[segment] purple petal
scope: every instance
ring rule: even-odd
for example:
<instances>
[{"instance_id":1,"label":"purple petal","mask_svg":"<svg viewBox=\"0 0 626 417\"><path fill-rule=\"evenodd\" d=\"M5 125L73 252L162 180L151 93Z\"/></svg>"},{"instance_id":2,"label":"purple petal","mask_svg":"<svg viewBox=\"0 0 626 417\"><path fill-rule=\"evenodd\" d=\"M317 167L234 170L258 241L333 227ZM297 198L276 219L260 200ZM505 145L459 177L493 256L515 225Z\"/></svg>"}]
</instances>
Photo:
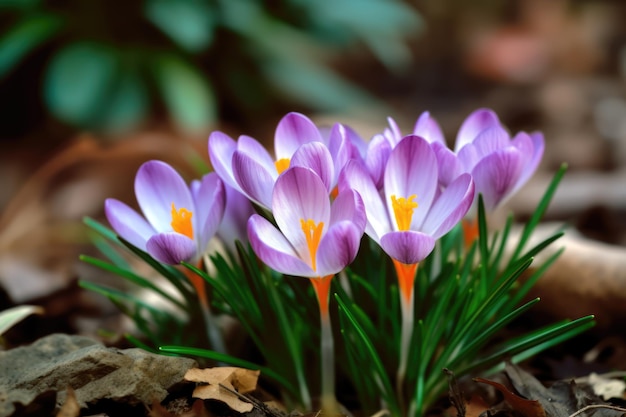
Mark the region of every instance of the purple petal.
<instances>
[{"instance_id":1,"label":"purple petal","mask_svg":"<svg viewBox=\"0 0 626 417\"><path fill-rule=\"evenodd\" d=\"M172 202L177 210L184 208L190 211L194 211L194 205L189 188L177 171L169 165L160 161L150 161L143 164L139 169L135 179L135 191L138 202L146 218L157 232L172 232L171 219Z\"/></svg>"},{"instance_id":2,"label":"purple petal","mask_svg":"<svg viewBox=\"0 0 626 417\"><path fill-rule=\"evenodd\" d=\"M514 193L526 183L536 170L542 158L545 146L543 134L539 132L535 132L528 135L523 132L521 132L513 139L512 144L518 148L523 155L530 150L531 154L530 158L523 165L521 174L511 193L512 195ZM532 145L525 144L523 151L518 142L520 137L529 137Z\"/></svg>"},{"instance_id":3,"label":"purple petal","mask_svg":"<svg viewBox=\"0 0 626 417\"><path fill-rule=\"evenodd\" d=\"M313 277L318 275L309 265L299 258L291 245L279 230L264 218L257 214L253 214L248 221L248 238L254 251L261 260L271 268L281 273L298 276Z\"/></svg>"},{"instance_id":4,"label":"purple petal","mask_svg":"<svg viewBox=\"0 0 626 417\"><path fill-rule=\"evenodd\" d=\"M154 258L160 262L173 265L178 264L183 261L192 261L199 255L196 248L196 244L193 240L182 234L174 232L169 232L165 233L160 233L153 236L148 240L146 247L149 254Z\"/></svg>"},{"instance_id":5,"label":"purple petal","mask_svg":"<svg viewBox=\"0 0 626 417\"><path fill-rule=\"evenodd\" d=\"M516 183L522 170L521 161L521 156L518 150L513 147L508 147L487 156L477 164L472 173L475 183L477 193L482 193L484 199L485 207L488 211L492 211L510 192Z\"/></svg>"},{"instance_id":6,"label":"purple petal","mask_svg":"<svg viewBox=\"0 0 626 417\"><path fill-rule=\"evenodd\" d=\"M416 230L422 223L430 208L438 187L438 168L435 154L428 142L420 137L411 135L404 138L391 153L385 172L384 185L387 209L390 214L394 214L391 196L394 195L398 198L407 198L412 195L416 195L415 201L419 204L412 215L411 230ZM394 217L392 222L396 231L397 224Z\"/></svg>"},{"instance_id":7,"label":"purple petal","mask_svg":"<svg viewBox=\"0 0 626 417\"><path fill-rule=\"evenodd\" d=\"M400 141L403 137L402 133L396 122L393 118L389 117L387 119L390 128L385 129L383 134L390 142L393 149Z\"/></svg>"},{"instance_id":8,"label":"purple petal","mask_svg":"<svg viewBox=\"0 0 626 417\"><path fill-rule=\"evenodd\" d=\"M436 200L431 209L424 223L422 230L436 239L438 239L449 231L465 216L472 204L474 197L474 184L470 174L462 174L448 186Z\"/></svg>"},{"instance_id":9,"label":"purple petal","mask_svg":"<svg viewBox=\"0 0 626 417\"><path fill-rule=\"evenodd\" d=\"M339 192L340 194L346 190L352 189L359 193L363 201L367 218L367 223L365 231L374 241L379 242L381 236L392 230L392 227L386 206L383 202L379 192L375 186L372 180L359 162L355 160L351 160L346 165L340 176L339 183Z\"/></svg>"},{"instance_id":10,"label":"purple petal","mask_svg":"<svg viewBox=\"0 0 626 417\"><path fill-rule=\"evenodd\" d=\"M291 158L295 152L302 144L314 141L323 141L320 131L309 118L299 113L292 112L283 117L280 121L276 129L274 142L276 159Z\"/></svg>"},{"instance_id":11,"label":"purple petal","mask_svg":"<svg viewBox=\"0 0 626 417\"><path fill-rule=\"evenodd\" d=\"M153 227L138 213L133 209L121 201L114 199L105 199L105 214L109 223L117 235L118 235L140 249L146 251L146 243L149 238L156 233Z\"/></svg>"},{"instance_id":12,"label":"purple petal","mask_svg":"<svg viewBox=\"0 0 626 417\"><path fill-rule=\"evenodd\" d=\"M511 145L510 135L506 130L499 126L495 126L486 129L479 133L472 143L476 148L480 159L498 150Z\"/></svg>"},{"instance_id":13,"label":"purple petal","mask_svg":"<svg viewBox=\"0 0 626 417\"><path fill-rule=\"evenodd\" d=\"M359 249L360 242L363 232L355 224L349 221L343 221L333 225L323 237L320 243L317 253L317 273L321 276L334 275L342 270L353 261L356 256Z\"/></svg>"},{"instance_id":14,"label":"purple petal","mask_svg":"<svg viewBox=\"0 0 626 417\"><path fill-rule=\"evenodd\" d=\"M322 181L312 170L302 167L292 167L285 171L278 179L275 186L272 199L272 209L277 226L291 244L302 259L310 259L309 251L303 230L300 221L314 220L315 224L324 223L322 235L328 228L330 217L330 203L328 191Z\"/></svg>"},{"instance_id":15,"label":"purple petal","mask_svg":"<svg viewBox=\"0 0 626 417\"><path fill-rule=\"evenodd\" d=\"M208 243L217 231L223 217L226 203L225 199L226 197L223 183L215 173L211 173L206 175L199 181L192 185L192 193L194 197L196 212L192 219L196 233L199 252L203 253Z\"/></svg>"},{"instance_id":16,"label":"purple petal","mask_svg":"<svg viewBox=\"0 0 626 417\"><path fill-rule=\"evenodd\" d=\"M370 142L367 150L365 162L370 175L377 189L382 189L384 185L384 181L383 181L385 169L392 150L391 142L382 135L375 135Z\"/></svg>"},{"instance_id":17,"label":"purple petal","mask_svg":"<svg viewBox=\"0 0 626 417\"><path fill-rule=\"evenodd\" d=\"M276 170L275 162L265 147L255 139L246 135L242 135L238 141L238 145L237 150L244 153L253 158L259 163L264 166L266 170L270 171Z\"/></svg>"},{"instance_id":18,"label":"purple petal","mask_svg":"<svg viewBox=\"0 0 626 417\"><path fill-rule=\"evenodd\" d=\"M350 159L357 159L363 161L360 150L357 147L353 139L348 136L355 133L349 133L347 126L338 123L333 126L329 136L328 148L330 152L334 165L335 176L332 183L331 187L336 185L339 174L343 168ZM367 145L359 138L361 140L363 147ZM365 154L365 149L363 155Z\"/></svg>"},{"instance_id":19,"label":"purple petal","mask_svg":"<svg viewBox=\"0 0 626 417\"><path fill-rule=\"evenodd\" d=\"M423 233L414 231L402 231L400 232L391 232L384 235L381 239L380 244L384 251L392 258L402 263L409 264L414 264L422 261L432 252L436 240L432 237Z\"/></svg>"},{"instance_id":20,"label":"purple petal","mask_svg":"<svg viewBox=\"0 0 626 417\"><path fill-rule=\"evenodd\" d=\"M214 170L225 183L236 189L240 189L235 180L232 168L232 160L233 154L237 148L237 143L227 135L219 131L215 131L209 136L208 145L208 151L211 164Z\"/></svg>"},{"instance_id":21,"label":"purple petal","mask_svg":"<svg viewBox=\"0 0 626 417\"><path fill-rule=\"evenodd\" d=\"M233 171L240 190L256 203L268 209L271 207L271 197L274 184L278 175L275 169L268 171L267 167L260 163L254 158L243 152L236 151L233 156Z\"/></svg>"},{"instance_id":22,"label":"purple petal","mask_svg":"<svg viewBox=\"0 0 626 417\"><path fill-rule=\"evenodd\" d=\"M465 119L458 132L455 145L455 152L458 153L461 148L467 144L472 142L477 136L481 132L487 128L500 125L499 119L495 112L489 109L478 109L472 113Z\"/></svg>"},{"instance_id":23,"label":"purple petal","mask_svg":"<svg viewBox=\"0 0 626 417\"><path fill-rule=\"evenodd\" d=\"M349 221L354 223L361 232L362 235L367 223L367 220L363 200L357 192L351 189L345 189L337 195L331 206L330 226L342 221Z\"/></svg>"},{"instance_id":24,"label":"purple petal","mask_svg":"<svg viewBox=\"0 0 626 417\"><path fill-rule=\"evenodd\" d=\"M419 118L418 118L414 127L413 134L424 138L430 143L440 143L444 145L446 144L444 136L440 126L434 118L430 116L430 113L426 111L421 114Z\"/></svg>"},{"instance_id":25,"label":"purple petal","mask_svg":"<svg viewBox=\"0 0 626 417\"><path fill-rule=\"evenodd\" d=\"M444 144L437 142L431 144L431 146L436 155L438 167L439 181L440 185L445 187L464 172L463 167L455 154Z\"/></svg>"},{"instance_id":26,"label":"purple petal","mask_svg":"<svg viewBox=\"0 0 626 417\"><path fill-rule=\"evenodd\" d=\"M301 145L296 151L291 160L290 167L298 166L312 169L320 178L326 187L328 192L330 193L334 178L334 164L329 150L322 142L311 142Z\"/></svg>"}]
</instances>

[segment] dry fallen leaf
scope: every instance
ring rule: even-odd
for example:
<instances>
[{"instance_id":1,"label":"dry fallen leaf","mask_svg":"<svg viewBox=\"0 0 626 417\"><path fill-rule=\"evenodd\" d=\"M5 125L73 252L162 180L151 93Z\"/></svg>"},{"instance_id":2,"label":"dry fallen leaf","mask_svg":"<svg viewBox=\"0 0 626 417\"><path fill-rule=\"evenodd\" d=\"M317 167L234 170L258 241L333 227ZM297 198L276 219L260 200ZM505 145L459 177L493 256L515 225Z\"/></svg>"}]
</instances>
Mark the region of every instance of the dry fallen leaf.
<instances>
[{"instance_id":1,"label":"dry fallen leaf","mask_svg":"<svg viewBox=\"0 0 626 417\"><path fill-rule=\"evenodd\" d=\"M528 400L512 392L505 386L497 382L488 380L481 378L473 378L477 382L487 384L492 386L502 393L507 403L516 411L526 417L547 417L544 408L538 400Z\"/></svg>"},{"instance_id":2,"label":"dry fallen leaf","mask_svg":"<svg viewBox=\"0 0 626 417\"><path fill-rule=\"evenodd\" d=\"M77 401L75 391L70 387L68 387L65 402L55 417L78 417L80 414L80 407Z\"/></svg>"},{"instance_id":3,"label":"dry fallen leaf","mask_svg":"<svg viewBox=\"0 0 626 417\"><path fill-rule=\"evenodd\" d=\"M243 401L234 394L223 388L220 385L242 394L255 390L260 372L260 371L250 370L233 367L218 367L204 369L192 368L185 374L184 379L188 381L209 384L197 386L192 395L194 398L219 400L225 403L232 409L240 413L250 412L254 407L251 403Z\"/></svg>"}]
</instances>

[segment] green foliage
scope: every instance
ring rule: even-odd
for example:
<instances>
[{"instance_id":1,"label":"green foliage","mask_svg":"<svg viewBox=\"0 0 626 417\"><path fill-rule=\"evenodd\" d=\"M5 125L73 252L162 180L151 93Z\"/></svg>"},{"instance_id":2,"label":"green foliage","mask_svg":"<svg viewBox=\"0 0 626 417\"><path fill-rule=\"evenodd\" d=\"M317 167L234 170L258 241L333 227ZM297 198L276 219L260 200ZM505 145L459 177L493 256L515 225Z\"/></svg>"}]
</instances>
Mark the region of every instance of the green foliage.
<instances>
[{"instance_id":1,"label":"green foliage","mask_svg":"<svg viewBox=\"0 0 626 417\"><path fill-rule=\"evenodd\" d=\"M216 121L224 107L240 112L233 117L247 120L278 106L291 107L295 104L312 110L331 111L348 111L377 103L372 96L337 73L329 64L332 57L354 45L364 45L391 70L403 69L410 60L406 39L421 29L422 23L417 12L400 0L352 0L348 2L287 0L268 2L257 0L146 0L126 3L108 2L104 0L55 2L51 0L0 2L0 21L6 23L0 34L0 81L10 82L31 55L43 54L39 70L44 104L53 116L73 126L109 132L118 132L136 127L164 106L174 125L185 131L196 132L206 128Z\"/></svg>"},{"instance_id":2,"label":"green foliage","mask_svg":"<svg viewBox=\"0 0 626 417\"><path fill-rule=\"evenodd\" d=\"M595 324L592 316L556 323L513 338L502 335L506 327L533 307L540 299L523 302L539 276L554 262L560 250L536 266L534 257L562 236L562 230L531 246L530 238L546 210L566 167L556 173L531 219L526 223L517 242L512 242L513 217L509 218L502 229L489 234L482 198L478 210L479 238L467 248L460 225L439 240L433 253L420 264L415 284L415 326L410 346L407 372L402 386L396 386L394 375L399 365L400 327L400 309L397 283L386 256L374 243L365 237L357 260L334 280L332 288L331 313L335 324L337 365L339 377L348 382L358 399L363 412L370 414L385 406L392 415L424 415L430 406L445 392L447 384L443 369L451 369L457 376L498 370L506 359L516 363L580 333ZM160 264L145 253L120 239L101 224L87 218L86 223L94 232L94 242L108 261L82 256L84 261L123 278L131 285L157 295L169 308L152 307L137 295L87 282L80 285L105 295L136 323L142 337L129 336L129 340L145 348L169 354L187 355L217 362L258 369L280 389L286 404L311 408L311 394L319 391L320 332L315 295L306 279L283 276L260 264L249 247L237 243L237 253L211 254L209 270L185 264L186 272L198 274L205 281L214 313L236 318L256 352L253 359L208 350L206 337L193 337L201 319L197 298L185 276L184 270ZM167 292L148 278L138 275L119 254L118 249L130 250L171 283L175 293Z\"/></svg>"}]
</instances>

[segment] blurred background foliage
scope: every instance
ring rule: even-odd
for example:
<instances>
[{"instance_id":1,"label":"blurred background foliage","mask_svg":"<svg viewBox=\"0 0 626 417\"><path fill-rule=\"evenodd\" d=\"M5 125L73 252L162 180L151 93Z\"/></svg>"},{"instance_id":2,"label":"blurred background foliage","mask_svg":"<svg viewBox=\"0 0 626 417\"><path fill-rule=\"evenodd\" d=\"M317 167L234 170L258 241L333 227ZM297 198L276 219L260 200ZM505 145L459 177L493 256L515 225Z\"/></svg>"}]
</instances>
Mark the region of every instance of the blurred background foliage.
<instances>
[{"instance_id":1,"label":"blurred background foliage","mask_svg":"<svg viewBox=\"0 0 626 417\"><path fill-rule=\"evenodd\" d=\"M49 116L67 127L112 135L139 128L148 121L165 118L182 133L204 132L219 120L244 125L295 108L326 113L380 106L376 98L360 85L346 78L332 65L332 61L356 44L365 48L390 71L402 71L413 59L405 40L419 33L423 25L419 12L408 3L397 0L319 0L136 0L127 2L100 0L0 0L0 91L2 95L3 135L19 135L28 132L33 123Z\"/></svg>"}]
</instances>

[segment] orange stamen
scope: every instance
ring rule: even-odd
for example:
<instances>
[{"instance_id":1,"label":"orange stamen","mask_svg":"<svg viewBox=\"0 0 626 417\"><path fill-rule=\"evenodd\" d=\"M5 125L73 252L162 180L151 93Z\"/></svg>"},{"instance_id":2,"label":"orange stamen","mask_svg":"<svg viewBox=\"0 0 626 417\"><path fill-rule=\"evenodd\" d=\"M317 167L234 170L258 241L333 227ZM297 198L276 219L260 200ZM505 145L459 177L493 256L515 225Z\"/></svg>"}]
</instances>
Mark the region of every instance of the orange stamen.
<instances>
[{"instance_id":1,"label":"orange stamen","mask_svg":"<svg viewBox=\"0 0 626 417\"><path fill-rule=\"evenodd\" d=\"M174 203L172 203L171 207L171 214L172 218L171 225L174 231L181 234L193 239L193 226L191 221L193 213L185 208L181 208L177 211Z\"/></svg>"},{"instance_id":2,"label":"orange stamen","mask_svg":"<svg viewBox=\"0 0 626 417\"><path fill-rule=\"evenodd\" d=\"M329 312L329 293L332 279L334 275L328 275L328 276L316 278L309 278L312 284L316 294L318 301L321 315L323 318L328 316Z\"/></svg>"},{"instance_id":3,"label":"orange stamen","mask_svg":"<svg viewBox=\"0 0 626 417\"><path fill-rule=\"evenodd\" d=\"M311 262L311 268L316 272L316 255L319 244L321 239L324 223L320 222L316 224L312 219L305 220L301 218L301 227L306 239L307 244L309 251Z\"/></svg>"},{"instance_id":4,"label":"orange stamen","mask_svg":"<svg viewBox=\"0 0 626 417\"><path fill-rule=\"evenodd\" d=\"M411 200L416 198L416 194L414 194L405 199L402 197L398 198L394 195L391 196L392 204L397 225L400 231L405 231L409 230L414 210L414 209L418 207L418 203Z\"/></svg>"},{"instance_id":5,"label":"orange stamen","mask_svg":"<svg viewBox=\"0 0 626 417\"><path fill-rule=\"evenodd\" d=\"M418 263L412 264L405 264L393 259L393 263L397 274L399 287L401 294L408 303L413 295L413 290L416 273L418 267Z\"/></svg>"},{"instance_id":6,"label":"orange stamen","mask_svg":"<svg viewBox=\"0 0 626 417\"><path fill-rule=\"evenodd\" d=\"M478 222L473 219L463 219L461 223L462 227L464 240L464 244L466 249L470 247L478 239L479 233Z\"/></svg>"},{"instance_id":7,"label":"orange stamen","mask_svg":"<svg viewBox=\"0 0 626 417\"><path fill-rule=\"evenodd\" d=\"M290 159L288 158L281 158L275 162L275 166L278 173L279 174L280 174L289 168L290 163Z\"/></svg>"}]
</instances>

